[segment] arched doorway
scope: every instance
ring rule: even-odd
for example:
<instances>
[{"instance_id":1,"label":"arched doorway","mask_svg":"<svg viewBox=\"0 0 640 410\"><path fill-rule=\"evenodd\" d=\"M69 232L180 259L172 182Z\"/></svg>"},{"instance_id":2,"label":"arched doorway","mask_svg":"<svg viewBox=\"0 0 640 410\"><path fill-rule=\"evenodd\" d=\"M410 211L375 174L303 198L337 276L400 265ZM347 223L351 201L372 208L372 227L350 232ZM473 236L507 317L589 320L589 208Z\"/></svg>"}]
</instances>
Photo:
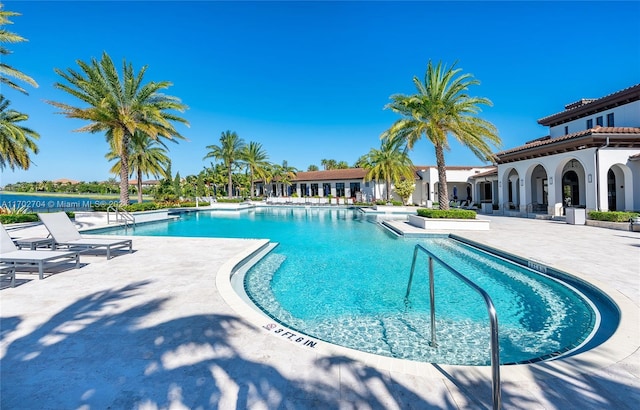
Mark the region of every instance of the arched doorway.
<instances>
[{"instance_id":1,"label":"arched doorway","mask_svg":"<svg viewBox=\"0 0 640 410\"><path fill-rule=\"evenodd\" d=\"M549 197L549 187L548 178L546 170L542 165L538 164L531 171L528 187L529 191L528 202L530 203L529 210L531 212L542 212L546 213L548 211Z\"/></svg>"},{"instance_id":2,"label":"arched doorway","mask_svg":"<svg viewBox=\"0 0 640 410\"><path fill-rule=\"evenodd\" d=\"M615 174L612 169L609 169L607 175L608 209L610 211L617 211L616 204L616 181Z\"/></svg>"},{"instance_id":3,"label":"arched doorway","mask_svg":"<svg viewBox=\"0 0 640 410\"><path fill-rule=\"evenodd\" d=\"M576 206L580 204L579 187L579 183L578 176L576 172L572 170L566 172L563 176L562 182L563 192L563 204L565 207Z\"/></svg>"},{"instance_id":4,"label":"arched doorway","mask_svg":"<svg viewBox=\"0 0 640 410\"><path fill-rule=\"evenodd\" d=\"M607 203L609 211L622 211L631 207L633 202L631 192L632 188L626 186L630 185L626 175L628 168L619 164L617 164L610 167L607 173Z\"/></svg>"}]
</instances>

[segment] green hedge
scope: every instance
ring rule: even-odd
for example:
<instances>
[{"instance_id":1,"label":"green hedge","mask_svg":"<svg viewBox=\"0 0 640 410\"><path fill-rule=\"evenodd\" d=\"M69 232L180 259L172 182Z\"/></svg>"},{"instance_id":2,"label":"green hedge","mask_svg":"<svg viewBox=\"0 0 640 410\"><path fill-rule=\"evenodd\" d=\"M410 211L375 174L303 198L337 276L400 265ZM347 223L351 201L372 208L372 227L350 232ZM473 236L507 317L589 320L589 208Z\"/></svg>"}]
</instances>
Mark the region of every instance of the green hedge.
<instances>
[{"instance_id":1,"label":"green hedge","mask_svg":"<svg viewBox=\"0 0 640 410\"><path fill-rule=\"evenodd\" d=\"M416 213L420 216L429 218L450 219L476 219L476 212L472 210L457 209L443 210L433 209L419 208Z\"/></svg>"},{"instance_id":2,"label":"green hedge","mask_svg":"<svg viewBox=\"0 0 640 410\"><path fill-rule=\"evenodd\" d=\"M38 222L39 219L36 213L17 213L15 214L0 214L0 223L5 224L21 223L34 222ZM75 212L66 212L70 219L75 218Z\"/></svg>"},{"instance_id":3,"label":"green hedge","mask_svg":"<svg viewBox=\"0 0 640 410\"><path fill-rule=\"evenodd\" d=\"M638 217L640 214L633 212L629 212L609 211L605 212L601 211L589 211L588 214L589 219L594 220L600 221L617 222L629 222L633 218Z\"/></svg>"},{"instance_id":4,"label":"green hedge","mask_svg":"<svg viewBox=\"0 0 640 410\"><path fill-rule=\"evenodd\" d=\"M35 222L39 221L38 216L34 213L28 213L24 214L0 214L0 222L3 224L23 223L28 222Z\"/></svg>"}]
</instances>

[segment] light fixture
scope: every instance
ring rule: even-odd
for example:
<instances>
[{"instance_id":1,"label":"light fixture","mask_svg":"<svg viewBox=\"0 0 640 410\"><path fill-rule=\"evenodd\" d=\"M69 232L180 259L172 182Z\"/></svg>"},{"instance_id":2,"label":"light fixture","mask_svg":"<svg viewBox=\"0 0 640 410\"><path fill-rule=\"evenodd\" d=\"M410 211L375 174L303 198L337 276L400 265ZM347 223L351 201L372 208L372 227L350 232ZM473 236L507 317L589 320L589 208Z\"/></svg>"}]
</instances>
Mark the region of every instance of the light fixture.
<instances>
[{"instance_id":1,"label":"light fixture","mask_svg":"<svg viewBox=\"0 0 640 410\"><path fill-rule=\"evenodd\" d=\"M549 185L553 185L553 177L549 177Z\"/></svg>"},{"instance_id":2,"label":"light fixture","mask_svg":"<svg viewBox=\"0 0 640 410\"><path fill-rule=\"evenodd\" d=\"M588 183L592 183L592 174L588 174Z\"/></svg>"}]
</instances>

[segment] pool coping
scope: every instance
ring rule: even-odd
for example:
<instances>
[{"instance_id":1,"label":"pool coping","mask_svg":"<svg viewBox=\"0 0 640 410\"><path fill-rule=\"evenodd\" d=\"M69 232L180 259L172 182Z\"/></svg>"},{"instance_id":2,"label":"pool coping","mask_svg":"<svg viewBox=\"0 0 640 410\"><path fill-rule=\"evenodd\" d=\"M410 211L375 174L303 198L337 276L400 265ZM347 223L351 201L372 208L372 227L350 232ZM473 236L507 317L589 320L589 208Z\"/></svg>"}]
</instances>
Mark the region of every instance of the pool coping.
<instances>
[{"instance_id":1,"label":"pool coping","mask_svg":"<svg viewBox=\"0 0 640 410\"><path fill-rule=\"evenodd\" d=\"M241 254L223 264L216 274L215 281L217 290L223 299L233 310L262 331L280 339L284 339L300 349L312 349L318 355L342 355L376 368L382 370L448 381L454 375L464 374L466 378L491 381L491 366L471 366L436 364L389 357L372 354L333 344L301 334L297 331L279 323L247 304L231 285L231 277L239 266L244 264L263 248L269 241L265 240L261 245L246 250ZM501 381L505 383L531 382L534 376L539 379L577 375L604 368L622 361L633 354L637 349L636 325L640 320L638 310L631 300L603 282L589 279L578 273L563 269L566 273L597 287L615 303L620 311L620 323L612 336L601 344L585 352L566 357L526 364L500 365ZM514 256L527 259L519 255Z\"/></svg>"}]
</instances>

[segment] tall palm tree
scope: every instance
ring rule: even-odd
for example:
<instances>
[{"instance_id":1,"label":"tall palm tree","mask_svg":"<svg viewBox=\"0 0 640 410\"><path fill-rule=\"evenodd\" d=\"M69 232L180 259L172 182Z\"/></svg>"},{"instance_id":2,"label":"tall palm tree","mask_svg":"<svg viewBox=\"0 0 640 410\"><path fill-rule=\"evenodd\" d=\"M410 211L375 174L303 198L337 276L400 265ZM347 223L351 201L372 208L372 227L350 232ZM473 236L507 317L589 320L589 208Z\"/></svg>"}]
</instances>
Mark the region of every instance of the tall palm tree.
<instances>
[{"instance_id":1,"label":"tall palm tree","mask_svg":"<svg viewBox=\"0 0 640 410\"><path fill-rule=\"evenodd\" d=\"M212 158L222 161L227 170L228 182L228 198L232 198L232 189L233 185L232 178L233 168L235 164L242 160L242 153L245 146L244 140L239 137L236 132L228 131L222 132L220 139L220 145L210 145L206 147L209 151L203 159Z\"/></svg>"},{"instance_id":2,"label":"tall palm tree","mask_svg":"<svg viewBox=\"0 0 640 410\"><path fill-rule=\"evenodd\" d=\"M454 65L447 69L441 62L434 66L430 60L423 83L415 76L413 81L418 93L411 95L396 94L391 96L392 102L384 106L401 115L401 119L397 120L389 129L382 134L381 138L399 139L405 141L408 149L413 149L414 144L424 136L434 145L439 179L439 201L441 209L449 209L444 151L449 148L448 135L453 135L460 143L468 148L482 161L489 161L492 155L491 145L500 146L501 142L494 125L476 116L481 110L481 105L492 106L491 101L485 98L468 96L469 87L480 83L469 74L459 74L462 69L456 69Z\"/></svg>"},{"instance_id":3,"label":"tall palm tree","mask_svg":"<svg viewBox=\"0 0 640 410\"><path fill-rule=\"evenodd\" d=\"M137 189L138 203L143 203L142 190L142 179L143 175L151 175L157 178L170 178L171 176L167 174L167 170L170 170L171 159L166 155L167 151L166 146L162 141L153 139L141 131L137 131L133 136L131 140L131 150L129 154L129 160L130 176L137 175ZM105 156L109 161L119 159L112 167L110 171L118 176L121 170L122 162L117 151L117 147L112 147L112 150Z\"/></svg>"},{"instance_id":4,"label":"tall palm tree","mask_svg":"<svg viewBox=\"0 0 640 410\"><path fill-rule=\"evenodd\" d=\"M164 138L171 140L184 138L174 127L174 121L188 126L188 122L173 111L184 112L187 108L178 98L161 93L172 84L166 81L143 83L146 65L136 74L132 65L123 60L121 78L109 55L105 51L100 61L94 58L88 63L76 60L81 72L69 68L66 72L59 69L54 70L68 83L55 83L55 87L68 93L82 101L87 106L77 107L60 102L46 101L61 110L66 117L87 120L89 124L76 130L80 132L105 132L112 147L116 148L121 163L120 174L120 204L127 205L129 201L128 187L130 142L136 131L143 132L152 139L157 140Z\"/></svg>"},{"instance_id":5,"label":"tall palm tree","mask_svg":"<svg viewBox=\"0 0 640 410\"><path fill-rule=\"evenodd\" d=\"M395 139L387 138L382 141L380 149L372 148L367 155L365 160L361 161L364 168L368 171L365 177L365 181L377 180L375 181L384 180L386 184L386 201L390 202L391 183L398 183L404 179L412 181L415 176L412 162L403 146L403 141L399 139Z\"/></svg>"},{"instance_id":6,"label":"tall palm tree","mask_svg":"<svg viewBox=\"0 0 640 410\"><path fill-rule=\"evenodd\" d=\"M9 77L25 82L36 88L39 86L34 79L9 65L4 62L4 58L0 58L0 83L1 84L8 86L25 94L28 94L26 90L11 80ZM0 43L15 43L27 41L26 39L17 34L11 32L5 29L4 26L12 23L9 18L13 16L19 16L22 14L3 10L4 5L0 2ZM10 54L12 52L0 44L0 57L4 57Z\"/></svg>"},{"instance_id":7,"label":"tall palm tree","mask_svg":"<svg viewBox=\"0 0 640 410\"><path fill-rule=\"evenodd\" d=\"M9 109L10 101L5 99L0 93L0 170L4 169L7 165L12 171L17 167L26 170L30 167L31 163L29 151L38 154L38 148L34 141L39 138L39 134L30 128L18 124L29 119L28 115Z\"/></svg>"},{"instance_id":8,"label":"tall palm tree","mask_svg":"<svg viewBox=\"0 0 640 410\"><path fill-rule=\"evenodd\" d=\"M242 159L248 167L250 175L250 196L255 196L254 185L254 177L257 177L261 179L265 179L267 175L269 166L268 159L268 155L262 147L262 144L255 142L249 142L249 144L244 147L242 154Z\"/></svg>"}]
</instances>

